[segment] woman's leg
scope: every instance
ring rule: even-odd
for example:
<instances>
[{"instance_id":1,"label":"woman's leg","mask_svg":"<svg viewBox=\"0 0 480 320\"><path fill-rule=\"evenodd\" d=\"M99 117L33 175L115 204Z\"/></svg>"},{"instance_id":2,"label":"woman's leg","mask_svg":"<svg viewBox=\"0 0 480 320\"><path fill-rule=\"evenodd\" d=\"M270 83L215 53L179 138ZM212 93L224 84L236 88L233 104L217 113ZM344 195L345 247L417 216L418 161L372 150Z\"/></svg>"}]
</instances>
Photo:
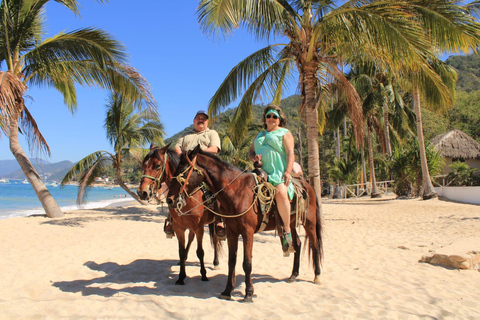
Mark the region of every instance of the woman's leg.
<instances>
[{"instance_id":1,"label":"woman's leg","mask_svg":"<svg viewBox=\"0 0 480 320\"><path fill-rule=\"evenodd\" d=\"M285 233L289 233L291 232L290 227L290 216L291 208L290 203L287 192L287 186L282 183L276 186L277 191L275 197L278 210L280 216L283 222L284 226Z\"/></svg>"}]
</instances>

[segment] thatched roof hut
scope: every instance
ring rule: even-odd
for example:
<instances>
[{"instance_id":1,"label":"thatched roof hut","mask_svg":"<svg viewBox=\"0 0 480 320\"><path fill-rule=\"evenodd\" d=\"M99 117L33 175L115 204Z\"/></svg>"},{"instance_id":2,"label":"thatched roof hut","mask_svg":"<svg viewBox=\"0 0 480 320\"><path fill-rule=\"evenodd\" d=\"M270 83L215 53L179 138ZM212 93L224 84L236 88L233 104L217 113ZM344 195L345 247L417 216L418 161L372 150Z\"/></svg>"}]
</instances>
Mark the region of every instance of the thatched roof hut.
<instances>
[{"instance_id":1,"label":"thatched roof hut","mask_svg":"<svg viewBox=\"0 0 480 320\"><path fill-rule=\"evenodd\" d=\"M455 129L446 133L438 135L431 140L432 144L436 150L440 151L443 156L455 159L480 159L480 144L475 140L460 130Z\"/></svg>"}]
</instances>

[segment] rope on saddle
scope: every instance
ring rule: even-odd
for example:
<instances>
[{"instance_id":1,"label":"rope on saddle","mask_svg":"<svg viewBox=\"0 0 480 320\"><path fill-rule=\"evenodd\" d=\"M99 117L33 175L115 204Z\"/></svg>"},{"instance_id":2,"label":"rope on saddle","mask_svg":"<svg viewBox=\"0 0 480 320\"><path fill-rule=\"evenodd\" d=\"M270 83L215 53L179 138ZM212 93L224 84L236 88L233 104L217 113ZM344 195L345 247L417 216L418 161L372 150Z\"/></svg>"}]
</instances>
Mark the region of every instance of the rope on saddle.
<instances>
[{"instance_id":1,"label":"rope on saddle","mask_svg":"<svg viewBox=\"0 0 480 320\"><path fill-rule=\"evenodd\" d=\"M307 191L300 180L292 176L292 182L294 187L295 197L294 196L295 202L295 211L292 210L292 214L296 213L296 218L295 227L299 227L300 223L305 224L306 220L307 211L308 211L309 200L309 196Z\"/></svg>"},{"instance_id":2,"label":"rope on saddle","mask_svg":"<svg viewBox=\"0 0 480 320\"><path fill-rule=\"evenodd\" d=\"M254 173L256 184L254 188L254 192L260 202L261 212L263 216L262 222L258 231L259 232L264 230L268 224L269 218L269 213L273 204L275 197L276 189L273 185L268 182L263 180L262 182L259 181L259 177Z\"/></svg>"}]
</instances>

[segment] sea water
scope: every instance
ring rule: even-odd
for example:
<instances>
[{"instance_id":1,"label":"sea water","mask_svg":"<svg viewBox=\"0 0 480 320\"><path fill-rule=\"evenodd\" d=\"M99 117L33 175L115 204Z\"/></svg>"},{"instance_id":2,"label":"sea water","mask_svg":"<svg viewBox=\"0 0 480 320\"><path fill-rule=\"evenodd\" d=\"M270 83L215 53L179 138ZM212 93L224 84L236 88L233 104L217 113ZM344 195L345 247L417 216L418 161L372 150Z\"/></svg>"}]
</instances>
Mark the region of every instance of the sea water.
<instances>
[{"instance_id":1,"label":"sea water","mask_svg":"<svg viewBox=\"0 0 480 320\"><path fill-rule=\"evenodd\" d=\"M57 203L63 211L69 211L81 209L101 208L119 202L129 201L134 200L121 187L94 187L89 190L86 200L81 207L77 206L76 201L78 191L78 187L73 185L59 186L54 186L47 184L48 189ZM45 214L42 206L31 185L22 183L20 180L11 180L7 183L0 183L0 220L12 217L25 216L36 214Z\"/></svg>"}]
</instances>

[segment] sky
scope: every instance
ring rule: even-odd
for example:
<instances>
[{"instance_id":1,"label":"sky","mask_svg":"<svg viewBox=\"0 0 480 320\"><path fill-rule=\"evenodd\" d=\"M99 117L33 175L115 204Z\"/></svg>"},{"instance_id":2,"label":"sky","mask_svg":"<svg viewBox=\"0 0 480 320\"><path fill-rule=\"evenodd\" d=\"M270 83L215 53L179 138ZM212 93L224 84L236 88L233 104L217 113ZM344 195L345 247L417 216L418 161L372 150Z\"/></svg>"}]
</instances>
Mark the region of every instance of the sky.
<instances>
[{"instance_id":1,"label":"sky","mask_svg":"<svg viewBox=\"0 0 480 320\"><path fill-rule=\"evenodd\" d=\"M47 38L63 31L71 31L85 27L95 27L105 30L125 45L126 49L130 56L130 65L134 67L145 77L152 87L167 138L182 130L192 124L195 113L199 110L206 110L210 99L233 67L249 55L268 44L257 42L253 35L239 29L229 39L213 38L203 33L198 23L196 13L198 1L174 1L142 0L138 1L112 0L104 5L91 0L80 0L81 7L80 18L53 0L46 7L46 16ZM55 90L48 88L29 87L27 94L26 105L36 121L51 150L51 157L36 153L30 153L28 143L20 136L22 147L29 157L40 157L52 163L68 160L75 162L95 151L103 150L111 152L113 149L107 140L104 125L108 92L102 89L77 87L78 103L78 110L72 115L65 105L61 94ZM9 141L3 134L0 138L0 160L10 160L14 158L9 148ZM295 87L284 96L295 94ZM235 102L226 108L236 107Z\"/></svg>"}]
</instances>

